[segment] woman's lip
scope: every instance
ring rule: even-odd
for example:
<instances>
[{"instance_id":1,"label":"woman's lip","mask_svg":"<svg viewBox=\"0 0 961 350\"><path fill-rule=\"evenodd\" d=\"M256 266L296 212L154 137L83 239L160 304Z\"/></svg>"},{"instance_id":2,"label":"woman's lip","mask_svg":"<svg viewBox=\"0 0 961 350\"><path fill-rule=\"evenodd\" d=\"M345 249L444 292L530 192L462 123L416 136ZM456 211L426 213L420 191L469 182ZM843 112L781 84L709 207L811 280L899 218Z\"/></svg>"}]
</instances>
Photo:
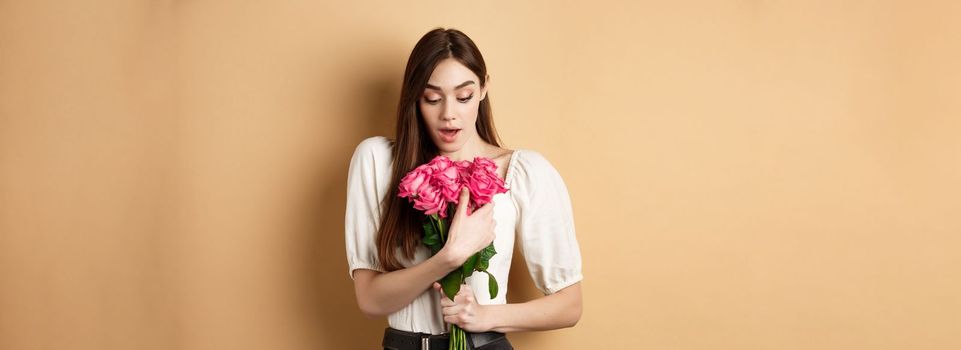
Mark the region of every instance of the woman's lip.
<instances>
[{"instance_id":1,"label":"woman's lip","mask_svg":"<svg viewBox=\"0 0 961 350\"><path fill-rule=\"evenodd\" d=\"M454 142L459 134L460 129L440 129L440 137L442 141L449 143Z\"/></svg>"}]
</instances>

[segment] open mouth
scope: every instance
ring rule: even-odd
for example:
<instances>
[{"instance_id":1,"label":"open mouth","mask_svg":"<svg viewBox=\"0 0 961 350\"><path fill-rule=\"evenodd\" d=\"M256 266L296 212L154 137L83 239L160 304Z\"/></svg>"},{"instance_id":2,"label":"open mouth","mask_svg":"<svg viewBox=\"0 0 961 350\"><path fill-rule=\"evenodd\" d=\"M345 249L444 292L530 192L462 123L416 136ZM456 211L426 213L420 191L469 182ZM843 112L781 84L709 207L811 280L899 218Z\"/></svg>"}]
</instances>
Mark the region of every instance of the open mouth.
<instances>
[{"instance_id":1,"label":"open mouth","mask_svg":"<svg viewBox=\"0 0 961 350\"><path fill-rule=\"evenodd\" d=\"M444 128L446 129L440 129L439 132L442 140L446 142L453 142L457 137L459 135L460 129L448 129Z\"/></svg>"}]
</instances>

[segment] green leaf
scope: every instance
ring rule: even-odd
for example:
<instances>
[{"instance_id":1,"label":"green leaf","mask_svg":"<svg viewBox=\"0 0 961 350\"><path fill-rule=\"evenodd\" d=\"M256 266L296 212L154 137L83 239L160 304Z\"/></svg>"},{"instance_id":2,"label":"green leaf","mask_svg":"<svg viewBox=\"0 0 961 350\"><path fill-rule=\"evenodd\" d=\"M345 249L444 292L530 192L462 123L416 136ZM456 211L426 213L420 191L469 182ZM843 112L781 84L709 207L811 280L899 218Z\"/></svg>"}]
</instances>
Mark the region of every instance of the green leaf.
<instances>
[{"instance_id":1,"label":"green leaf","mask_svg":"<svg viewBox=\"0 0 961 350\"><path fill-rule=\"evenodd\" d=\"M431 214L426 217L425 222L430 224L432 230L438 234L441 241L445 241L444 233L442 229L439 224L440 219L437 214ZM427 228L425 227L425 233Z\"/></svg>"},{"instance_id":2,"label":"green leaf","mask_svg":"<svg viewBox=\"0 0 961 350\"><path fill-rule=\"evenodd\" d=\"M489 278L488 285L490 298L492 299L496 297L498 293L498 286L496 278L489 272L485 270L483 271L487 274Z\"/></svg>"},{"instance_id":3,"label":"green leaf","mask_svg":"<svg viewBox=\"0 0 961 350\"><path fill-rule=\"evenodd\" d=\"M437 223L439 232L441 233L441 238L442 236L443 243L446 243L449 238L449 222L446 221L442 219L438 219Z\"/></svg>"},{"instance_id":4,"label":"green leaf","mask_svg":"<svg viewBox=\"0 0 961 350\"><path fill-rule=\"evenodd\" d=\"M464 280L461 269L456 269L447 274L440 282L440 283L445 294L452 301L460 289L460 286Z\"/></svg>"},{"instance_id":5,"label":"green leaf","mask_svg":"<svg viewBox=\"0 0 961 350\"><path fill-rule=\"evenodd\" d=\"M435 245L440 242L440 237L432 222L431 223L429 218L423 225L423 238L422 243L428 246Z\"/></svg>"},{"instance_id":6,"label":"green leaf","mask_svg":"<svg viewBox=\"0 0 961 350\"><path fill-rule=\"evenodd\" d=\"M468 258L462 266L462 274L465 279L471 275L475 269L477 265L480 258L480 253L476 253Z\"/></svg>"},{"instance_id":7,"label":"green leaf","mask_svg":"<svg viewBox=\"0 0 961 350\"><path fill-rule=\"evenodd\" d=\"M433 256L440 252L440 251L443 247L443 244L441 243L437 243L439 244L430 245L429 247L431 252L431 256Z\"/></svg>"},{"instance_id":8,"label":"green leaf","mask_svg":"<svg viewBox=\"0 0 961 350\"><path fill-rule=\"evenodd\" d=\"M486 247L481 251L479 253L480 257L477 263L476 268L477 271L485 271L489 266L489 262L492 257L497 253L494 247L493 243Z\"/></svg>"},{"instance_id":9,"label":"green leaf","mask_svg":"<svg viewBox=\"0 0 961 350\"><path fill-rule=\"evenodd\" d=\"M446 221L435 214L432 217L433 221L436 226L437 231L439 232L441 241L445 243L447 242L448 226Z\"/></svg>"}]
</instances>

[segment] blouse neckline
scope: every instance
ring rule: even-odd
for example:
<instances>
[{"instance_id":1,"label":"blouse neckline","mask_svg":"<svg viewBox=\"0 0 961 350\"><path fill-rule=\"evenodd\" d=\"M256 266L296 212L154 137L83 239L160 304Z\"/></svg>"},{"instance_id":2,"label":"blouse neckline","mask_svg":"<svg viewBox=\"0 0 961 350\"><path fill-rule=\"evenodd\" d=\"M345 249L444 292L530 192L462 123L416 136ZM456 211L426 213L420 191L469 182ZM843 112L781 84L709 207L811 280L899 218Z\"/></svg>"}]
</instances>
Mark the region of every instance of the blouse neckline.
<instances>
[{"instance_id":1,"label":"blouse neckline","mask_svg":"<svg viewBox=\"0 0 961 350\"><path fill-rule=\"evenodd\" d=\"M506 187L511 188L512 186L513 175L517 157L519 152L522 150L516 149L512 151L509 162L505 178Z\"/></svg>"}]
</instances>

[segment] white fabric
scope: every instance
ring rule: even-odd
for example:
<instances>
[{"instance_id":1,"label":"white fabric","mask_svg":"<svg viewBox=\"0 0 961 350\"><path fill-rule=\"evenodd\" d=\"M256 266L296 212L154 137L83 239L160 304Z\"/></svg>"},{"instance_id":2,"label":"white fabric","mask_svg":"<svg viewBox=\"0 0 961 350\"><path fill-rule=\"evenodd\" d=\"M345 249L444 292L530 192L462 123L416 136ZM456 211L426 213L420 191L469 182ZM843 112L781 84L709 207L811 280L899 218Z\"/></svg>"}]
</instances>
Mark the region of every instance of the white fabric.
<instances>
[{"instance_id":1,"label":"white fabric","mask_svg":"<svg viewBox=\"0 0 961 350\"><path fill-rule=\"evenodd\" d=\"M498 296L491 301L487 292L488 278L486 274L476 272L465 281L474 289L479 304L506 304L508 276L516 236L535 286L547 296L582 280L581 257L575 234L572 209L567 189L559 173L542 155L534 151L518 149L511 156L505 180L509 192L493 196L496 237L494 243L497 254L492 258L488 269L497 279L499 286ZM358 145L351 160L348 179L345 231L346 250L350 277L355 269L369 269L383 272L378 263L376 240L382 208L381 204L387 192L392 168L391 141L379 136L366 139ZM439 301L435 293L429 289L407 306L388 316L388 326L405 331L438 334L446 332ZM429 249L422 245L416 251L413 261L406 260L398 247L396 255L404 267L413 266L429 258Z\"/></svg>"}]
</instances>

